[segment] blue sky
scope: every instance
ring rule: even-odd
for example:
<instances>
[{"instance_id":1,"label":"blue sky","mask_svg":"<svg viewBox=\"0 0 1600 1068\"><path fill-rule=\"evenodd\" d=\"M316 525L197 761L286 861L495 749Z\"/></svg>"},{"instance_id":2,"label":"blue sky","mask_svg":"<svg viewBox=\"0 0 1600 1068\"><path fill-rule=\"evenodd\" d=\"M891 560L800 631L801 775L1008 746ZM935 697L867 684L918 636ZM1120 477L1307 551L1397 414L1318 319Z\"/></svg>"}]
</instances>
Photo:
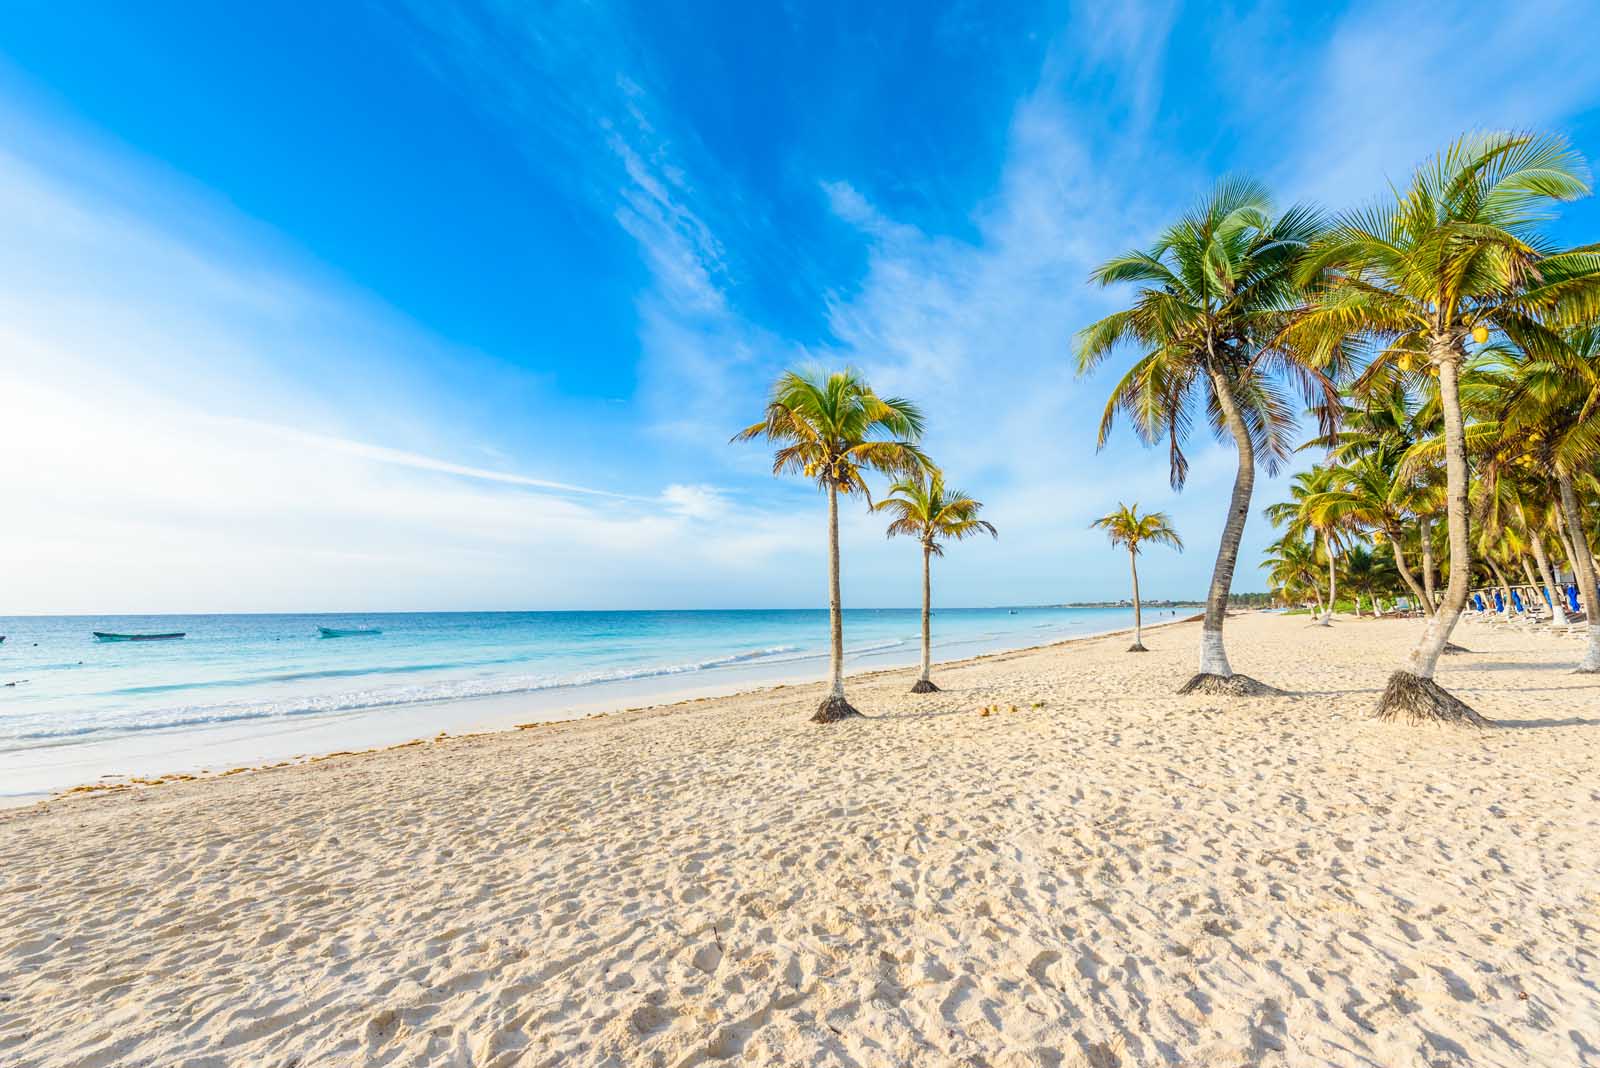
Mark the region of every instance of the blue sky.
<instances>
[{"instance_id":1,"label":"blue sky","mask_svg":"<svg viewBox=\"0 0 1600 1068\"><path fill-rule=\"evenodd\" d=\"M1250 171L1291 200L1346 207L1378 195L1420 158L1471 127L1533 126L1565 132L1591 158L1600 153L1600 68L1585 54L1593 16L1583 3L1291 5L855 4L116 4L21 1L0 7L0 328L6 359L6 611L91 611L808 606L822 603L824 509L815 490L771 479L762 449L727 444L784 366L851 363L928 410L930 448L953 480L986 501L1001 542L960 546L939 563L935 597L943 604L1031 603L1124 596L1126 563L1087 524L1121 499L1171 511L1191 550L1146 558L1143 588L1154 597L1202 594L1233 472L1226 448L1198 448L1186 491L1167 489L1164 456L1121 434L1097 456L1093 428L1113 375L1074 381L1070 336L1117 300L1084 284L1092 265L1151 236L1225 171ZM913 604L919 563L913 545L884 542L878 519L852 507L844 520L847 604ZM1567 241L1594 240L1600 216L1593 200L1568 208L1555 229ZM1235 589L1264 588L1255 564L1270 533L1256 510ZM1282 491L1258 482L1259 505Z\"/></svg>"}]
</instances>

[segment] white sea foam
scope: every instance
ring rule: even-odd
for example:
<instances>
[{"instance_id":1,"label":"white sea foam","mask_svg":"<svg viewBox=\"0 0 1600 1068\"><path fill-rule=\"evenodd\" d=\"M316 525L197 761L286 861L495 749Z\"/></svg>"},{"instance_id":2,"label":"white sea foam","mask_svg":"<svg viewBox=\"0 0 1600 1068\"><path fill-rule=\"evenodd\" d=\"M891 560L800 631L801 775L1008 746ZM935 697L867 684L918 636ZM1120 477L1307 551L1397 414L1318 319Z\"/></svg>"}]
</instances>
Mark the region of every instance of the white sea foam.
<instances>
[{"instance_id":1,"label":"white sea foam","mask_svg":"<svg viewBox=\"0 0 1600 1068\"><path fill-rule=\"evenodd\" d=\"M301 695L279 699L185 705L99 718L93 723L32 727L25 721L8 723L10 730L0 729L0 748L29 748L93 736L214 725L253 720L357 712L434 701L496 696L672 676L760 662L783 663L822 658L826 654L805 652L797 645L780 645L685 663L560 675L515 675L490 678L442 680L428 683L379 687L318 695ZM898 641L860 647L850 653L881 650L904 644Z\"/></svg>"}]
</instances>

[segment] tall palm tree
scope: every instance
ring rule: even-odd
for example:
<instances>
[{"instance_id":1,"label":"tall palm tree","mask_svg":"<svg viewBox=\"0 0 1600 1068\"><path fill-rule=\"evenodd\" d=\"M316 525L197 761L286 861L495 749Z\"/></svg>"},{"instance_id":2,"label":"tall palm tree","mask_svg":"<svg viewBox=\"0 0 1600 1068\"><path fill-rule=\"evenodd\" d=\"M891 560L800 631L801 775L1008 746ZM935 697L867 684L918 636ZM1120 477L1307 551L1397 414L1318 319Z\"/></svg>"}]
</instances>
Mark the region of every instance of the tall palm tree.
<instances>
[{"instance_id":1,"label":"tall palm tree","mask_svg":"<svg viewBox=\"0 0 1600 1068\"><path fill-rule=\"evenodd\" d=\"M1137 501L1131 506L1119 502L1118 509L1092 522L1091 527L1104 529L1112 545L1126 547L1129 553L1135 626L1135 640L1128 652L1147 652L1142 643L1142 608L1137 568L1137 558L1144 543L1166 545L1182 553L1183 545L1168 515L1162 512L1139 514Z\"/></svg>"},{"instance_id":2,"label":"tall palm tree","mask_svg":"<svg viewBox=\"0 0 1600 1068\"><path fill-rule=\"evenodd\" d=\"M826 491L828 502L830 640L830 691L812 718L814 722L829 723L860 714L845 698L843 682L843 648L838 521L838 495L858 493L872 501L863 473L870 470L901 477L932 466L918 445L924 420L916 405L897 397L880 398L854 369L847 369L828 373L787 371L775 381L764 418L736 434L733 441L762 438L779 446L774 454L773 474L800 473Z\"/></svg>"},{"instance_id":3,"label":"tall palm tree","mask_svg":"<svg viewBox=\"0 0 1600 1068\"><path fill-rule=\"evenodd\" d=\"M1397 498L1404 499L1407 482L1398 475L1399 459L1383 447L1361 455L1352 461L1332 469L1331 484L1306 498L1302 505L1311 518L1331 526L1346 526L1359 529L1375 540L1380 534L1389 544L1395 570L1418 604L1427 605L1427 594L1410 569L1406 554L1404 529L1406 510Z\"/></svg>"},{"instance_id":4,"label":"tall palm tree","mask_svg":"<svg viewBox=\"0 0 1600 1068\"><path fill-rule=\"evenodd\" d=\"M1275 589L1281 591L1286 601L1304 603L1306 593L1316 600L1319 612L1321 608L1320 582L1321 570L1313 545L1302 537L1286 535L1269 546L1262 566L1268 570L1268 578Z\"/></svg>"},{"instance_id":5,"label":"tall palm tree","mask_svg":"<svg viewBox=\"0 0 1600 1068\"><path fill-rule=\"evenodd\" d=\"M1587 653L1577 669L1581 673L1600 673L1600 613L1596 595L1597 573L1584 520L1586 509L1582 485L1592 480L1596 463L1600 461L1600 327L1591 324L1567 332L1560 347L1541 356L1527 356L1513 361L1510 374L1514 382L1504 409L1499 436L1501 450L1524 456L1538 470L1553 476L1556 491L1552 505L1564 528L1566 550L1580 590L1588 632Z\"/></svg>"},{"instance_id":6,"label":"tall palm tree","mask_svg":"<svg viewBox=\"0 0 1600 1068\"><path fill-rule=\"evenodd\" d=\"M984 532L997 538L997 531L992 524L977 517L983 505L961 490L946 490L942 473L936 470L929 475L920 470L895 482L890 488L888 496L873 506L874 510L888 512L894 517L887 529L887 537L902 535L918 538L923 551L921 674L910 692L917 693L935 692L939 689L931 680L931 556L943 554L942 540L962 540Z\"/></svg>"},{"instance_id":7,"label":"tall palm tree","mask_svg":"<svg viewBox=\"0 0 1600 1068\"><path fill-rule=\"evenodd\" d=\"M1498 543L1510 543L1531 587L1544 589L1553 622L1562 626L1567 622L1563 599L1550 568L1544 534L1549 527L1556 493L1545 471L1536 471L1528 451L1540 449L1539 434L1524 435L1520 427L1507 432L1499 421L1486 421L1481 425L1501 428L1489 450L1489 459L1483 463L1478 495L1486 536ZM1516 403L1515 385L1507 403ZM1537 573L1526 557L1531 553Z\"/></svg>"},{"instance_id":8,"label":"tall palm tree","mask_svg":"<svg viewBox=\"0 0 1600 1068\"><path fill-rule=\"evenodd\" d=\"M1378 608L1378 595L1392 590L1395 574L1391 560L1383 554L1358 543L1350 546L1344 553L1342 568L1346 583L1352 589L1357 617L1361 615L1361 599L1364 594L1373 607L1375 617L1381 614Z\"/></svg>"},{"instance_id":9,"label":"tall palm tree","mask_svg":"<svg viewBox=\"0 0 1600 1068\"><path fill-rule=\"evenodd\" d=\"M1328 583L1327 609L1319 621L1320 625L1330 626L1337 594L1338 539L1340 530L1345 524L1337 514L1317 511L1308 507L1309 501L1333 488L1337 476L1333 467L1320 466L1295 475L1291 482L1289 501L1276 503L1264 509L1264 515L1275 526L1285 526L1287 534L1298 537L1310 532L1321 541L1326 559Z\"/></svg>"},{"instance_id":10,"label":"tall palm tree","mask_svg":"<svg viewBox=\"0 0 1600 1068\"><path fill-rule=\"evenodd\" d=\"M1370 490L1385 485L1387 523L1366 525L1382 528L1386 537L1396 546L1395 563L1406 584L1428 617L1435 613L1432 519L1442 506L1443 455L1434 463L1413 465L1402 479L1397 463L1417 442L1439 435L1439 405L1430 397L1425 403L1418 395L1419 382L1396 367L1381 375L1369 375L1345 405L1339 432L1307 442L1301 449L1319 446L1328 449L1327 460L1343 471L1361 467L1363 488ZM1415 517L1422 579L1418 585L1403 554L1407 521ZM1372 456L1383 457L1377 468L1365 463Z\"/></svg>"},{"instance_id":11,"label":"tall palm tree","mask_svg":"<svg viewBox=\"0 0 1600 1068\"><path fill-rule=\"evenodd\" d=\"M1542 583L1551 612L1551 624L1565 627L1569 622L1565 599L1551 563L1551 556L1546 538L1556 526L1556 500L1545 496L1535 497L1531 495L1525 497L1522 506L1538 576Z\"/></svg>"},{"instance_id":12,"label":"tall palm tree","mask_svg":"<svg viewBox=\"0 0 1600 1068\"><path fill-rule=\"evenodd\" d=\"M1222 638L1226 607L1251 499L1257 463L1274 475L1290 452L1296 408L1285 388L1297 388L1322 417L1322 432L1331 434L1338 411L1337 389L1329 377L1303 360L1297 349L1278 340L1287 315L1301 303L1303 290L1295 275L1298 258L1322 228L1316 212L1298 205L1276 216L1263 186L1244 178L1219 181L1207 198L1166 230L1151 249L1128 252L1098 267L1091 279L1102 285L1133 283L1138 287L1131 305L1083 329L1077 337L1077 372L1086 375L1120 347L1132 347L1139 355L1112 392L1099 427L1099 446L1104 447L1118 412L1125 415L1144 444L1167 441L1171 484L1181 489L1189 469L1183 448L1196 421L1203 420L1217 436L1231 439L1237 454L1238 468L1209 589L1202 631L1199 671L1179 692L1260 693L1270 689L1231 670ZM1323 357L1327 365L1339 362L1336 347Z\"/></svg>"},{"instance_id":13,"label":"tall palm tree","mask_svg":"<svg viewBox=\"0 0 1600 1068\"><path fill-rule=\"evenodd\" d=\"M1550 203L1587 195L1590 183L1582 160L1559 138L1509 133L1466 136L1420 168L1393 199L1342 217L1303 259L1298 279L1315 288L1315 300L1285 336L1313 354L1335 352L1365 340L1372 349L1369 373L1386 373L1395 364L1408 373L1436 375L1444 431L1451 575L1443 603L1400 669L1392 674L1378 708L1379 718L1483 724L1484 719L1433 681L1438 660L1465 606L1472 567L1468 509L1469 474L1459 380L1469 337L1481 343L1496 331L1525 346L1545 342L1536 316L1562 306L1593 305L1600 296L1600 267L1589 251L1560 252L1540 238L1538 228Z\"/></svg>"}]
</instances>

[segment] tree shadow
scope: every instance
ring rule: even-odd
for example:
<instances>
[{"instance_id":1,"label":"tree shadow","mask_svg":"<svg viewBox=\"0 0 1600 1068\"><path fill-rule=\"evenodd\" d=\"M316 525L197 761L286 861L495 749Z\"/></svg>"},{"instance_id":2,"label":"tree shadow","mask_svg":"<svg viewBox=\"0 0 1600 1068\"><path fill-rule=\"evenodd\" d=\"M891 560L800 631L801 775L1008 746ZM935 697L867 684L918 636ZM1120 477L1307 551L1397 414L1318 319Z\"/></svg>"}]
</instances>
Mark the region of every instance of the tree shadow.
<instances>
[{"instance_id":1,"label":"tree shadow","mask_svg":"<svg viewBox=\"0 0 1600 1068\"><path fill-rule=\"evenodd\" d=\"M1510 719L1497 719L1492 721L1493 726L1506 728L1521 729L1530 729L1575 726L1600 726L1600 719L1583 718L1574 716L1562 719L1549 718L1516 720Z\"/></svg>"},{"instance_id":2,"label":"tree shadow","mask_svg":"<svg viewBox=\"0 0 1600 1068\"><path fill-rule=\"evenodd\" d=\"M1301 697L1339 697L1363 694L1383 694L1384 687L1352 687L1350 688L1285 691L1285 695Z\"/></svg>"},{"instance_id":3,"label":"tree shadow","mask_svg":"<svg viewBox=\"0 0 1600 1068\"><path fill-rule=\"evenodd\" d=\"M1493 671L1508 670L1547 671L1573 671L1573 665L1569 663L1541 663L1525 661L1506 661L1475 661L1468 663L1462 663L1462 667L1474 670L1489 670Z\"/></svg>"},{"instance_id":4,"label":"tree shadow","mask_svg":"<svg viewBox=\"0 0 1600 1068\"><path fill-rule=\"evenodd\" d=\"M975 716L980 716L979 710L972 708L957 708L937 710L906 710L878 713L863 712L863 718L873 720L926 719L968 714ZM1024 710L1019 706L1019 713Z\"/></svg>"}]
</instances>

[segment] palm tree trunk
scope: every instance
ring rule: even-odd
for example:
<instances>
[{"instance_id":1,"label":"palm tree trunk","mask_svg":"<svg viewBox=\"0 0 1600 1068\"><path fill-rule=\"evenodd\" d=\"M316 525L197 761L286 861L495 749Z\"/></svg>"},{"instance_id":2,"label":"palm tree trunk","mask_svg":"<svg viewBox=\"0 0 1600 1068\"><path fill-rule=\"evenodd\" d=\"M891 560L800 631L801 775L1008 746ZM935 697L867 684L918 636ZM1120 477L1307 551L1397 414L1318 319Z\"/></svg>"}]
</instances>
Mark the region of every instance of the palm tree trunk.
<instances>
[{"instance_id":1,"label":"palm tree trunk","mask_svg":"<svg viewBox=\"0 0 1600 1068\"><path fill-rule=\"evenodd\" d=\"M1142 613L1141 600L1136 560L1136 552L1130 545L1130 566L1132 582L1132 592L1135 621L1135 640L1128 652L1142 652L1147 651L1142 642Z\"/></svg>"},{"instance_id":2,"label":"palm tree trunk","mask_svg":"<svg viewBox=\"0 0 1600 1068\"><path fill-rule=\"evenodd\" d=\"M1525 555L1519 554L1517 560L1523 576L1523 580L1530 588L1530 593L1522 596L1523 604L1523 611L1525 615L1537 615L1537 599L1533 595L1537 593L1540 585L1533 571L1531 560Z\"/></svg>"},{"instance_id":3,"label":"palm tree trunk","mask_svg":"<svg viewBox=\"0 0 1600 1068\"><path fill-rule=\"evenodd\" d=\"M1600 613L1596 609L1596 589L1597 583L1594 563L1583 527L1581 507L1570 476L1565 470L1557 468L1563 515L1569 538L1575 552L1572 563L1577 578L1588 638L1585 657L1576 670L1581 673L1600 673Z\"/></svg>"},{"instance_id":4,"label":"palm tree trunk","mask_svg":"<svg viewBox=\"0 0 1600 1068\"><path fill-rule=\"evenodd\" d=\"M1468 502L1469 481L1458 379L1461 352L1452 338L1447 335L1435 338L1429 356L1437 369L1444 428L1450 561L1450 576L1444 599L1401 669L1391 675L1376 712L1380 719L1414 722L1449 722L1482 725L1486 723L1474 710L1438 686L1433 677L1439 660L1464 609L1468 597L1472 557L1471 553Z\"/></svg>"},{"instance_id":5,"label":"palm tree trunk","mask_svg":"<svg viewBox=\"0 0 1600 1068\"><path fill-rule=\"evenodd\" d=\"M1422 575L1424 594L1424 610L1427 617L1434 617L1437 609L1435 582L1435 569L1431 530L1431 518L1424 516L1419 518L1421 540L1420 547L1422 562Z\"/></svg>"},{"instance_id":6,"label":"palm tree trunk","mask_svg":"<svg viewBox=\"0 0 1600 1068\"><path fill-rule=\"evenodd\" d=\"M1563 591L1556 584L1542 537L1534 528L1530 533L1531 546L1539 574L1542 579L1549 598L1552 615L1551 625L1564 625L1568 622Z\"/></svg>"},{"instance_id":7,"label":"palm tree trunk","mask_svg":"<svg viewBox=\"0 0 1600 1068\"><path fill-rule=\"evenodd\" d=\"M1329 596L1326 611L1320 622L1324 626L1330 626L1336 602L1336 559L1334 543L1330 537L1324 534L1324 545L1328 558L1328 578Z\"/></svg>"},{"instance_id":8,"label":"palm tree trunk","mask_svg":"<svg viewBox=\"0 0 1600 1068\"><path fill-rule=\"evenodd\" d=\"M1384 531L1389 540L1398 573L1419 604L1423 606L1426 615L1432 615L1432 607L1426 590L1419 585L1410 568L1404 553L1402 541L1403 533L1397 528L1388 528Z\"/></svg>"},{"instance_id":9,"label":"palm tree trunk","mask_svg":"<svg viewBox=\"0 0 1600 1068\"><path fill-rule=\"evenodd\" d=\"M1238 467L1205 608L1200 651L1199 673L1180 688L1179 693L1210 692L1241 695L1266 691L1260 684L1244 676L1235 676L1227 657L1223 639L1223 629L1232 579L1253 493L1254 473L1254 450L1247 426L1238 407L1228 378L1214 364L1208 371L1216 399L1236 445Z\"/></svg>"},{"instance_id":10,"label":"palm tree trunk","mask_svg":"<svg viewBox=\"0 0 1600 1068\"><path fill-rule=\"evenodd\" d=\"M1556 509L1558 523L1557 528L1568 570L1573 575L1575 584L1578 570L1576 552L1572 543L1564 511L1559 502L1559 484L1557 490L1558 497Z\"/></svg>"},{"instance_id":11,"label":"palm tree trunk","mask_svg":"<svg viewBox=\"0 0 1600 1068\"><path fill-rule=\"evenodd\" d=\"M938 687L931 682L931 562L932 546L924 541L923 548L923 565L921 636L921 672L918 680L914 685L911 692L916 693L938 692Z\"/></svg>"},{"instance_id":12,"label":"palm tree trunk","mask_svg":"<svg viewBox=\"0 0 1600 1068\"><path fill-rule=\"evenodd\" d=\"M1524 602L1524 612L1529 615L1537 615L1537 595L1540 588L1540 582L1534 571L1532 563L1526 555L1519 555L1518 559L1524 575L1525 580L1530 588L1529 598L1532 603Z\"/></svg>"},{"instance_id":13,"label":"palm tree trunk","mask_svg":"<svg viewBox=\"0 0 1600 1068\"><path fill-rule=\"evenodd\" d=\"M812 718L812 722L829 723L861 714L845 699L843 679L843 648L838 517L838 487L831 479L828 484L829 520L830 673L830 691Z\"/></svg>"},{"instance_id":14,"label":"palm tree trunk","mask_svg":"<svg viewBox=\"0 0 1600 1068\"><path fill-rule=\"evenodd\" d=\"M1502 605L1499 615L1509 618L1513 613L1513 603L1511 595L1511 591L1504 572L1493 558L1486 557L1486 562L1499 585L1502 599Z\"/></svg>"}]
</instances>

